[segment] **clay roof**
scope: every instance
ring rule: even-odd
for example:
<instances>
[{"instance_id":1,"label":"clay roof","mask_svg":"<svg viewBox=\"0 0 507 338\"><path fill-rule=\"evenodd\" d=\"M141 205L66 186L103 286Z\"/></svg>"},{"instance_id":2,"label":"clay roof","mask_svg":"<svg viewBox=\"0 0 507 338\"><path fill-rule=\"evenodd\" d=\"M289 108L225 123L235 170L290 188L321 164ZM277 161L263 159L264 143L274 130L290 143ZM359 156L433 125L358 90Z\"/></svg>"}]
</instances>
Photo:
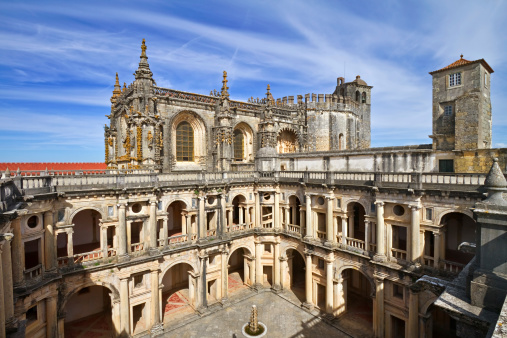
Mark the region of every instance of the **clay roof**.
<instances>
[{"instance_id":1,"label":"clay roof","mask_svg":"<svg viewBox=\"0 0 507 338\"><path fill-rule=\"evenodd\" d=\"M480 63L491 73L495 72L494 71L484 59L482 59L471 61L467 60L463 58L463 54L459 57L461 58L456 61L445 67L435 71L428 73L432 75L436 73L451 69L456 68L467 65L476 63Z\"/></svg>"},{"instance_id":2,"label":"clay roof","mask_svg":"<svg viewBox=\"0 0 507 338\"><path fill-rule=\"evenodd\" d=\"M11 173L17 171L18 167L22 171L43 171L47 168L49 171L54 170L62 171L63 170L98 170L108 168L104 162L75 162L71 163L55 162L35 162L29 163L11 162L7 163L0 163L0 171L5 171L8 167Z\"/></svg>"}]
</instances>

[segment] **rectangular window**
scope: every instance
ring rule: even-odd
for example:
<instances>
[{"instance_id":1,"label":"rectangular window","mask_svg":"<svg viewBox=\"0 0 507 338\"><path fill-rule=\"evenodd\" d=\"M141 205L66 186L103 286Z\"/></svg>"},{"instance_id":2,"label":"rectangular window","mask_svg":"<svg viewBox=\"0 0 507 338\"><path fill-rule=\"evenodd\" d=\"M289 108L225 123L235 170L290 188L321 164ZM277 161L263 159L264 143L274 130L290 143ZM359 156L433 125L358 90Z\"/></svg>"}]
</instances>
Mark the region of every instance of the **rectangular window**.
<instances>
[{"instance_id":1,"label":"rectangular window","mask_svg":"<svg viewBox=\"0 0 507 338\"><path fill-rule=\"evenodd\" d=\"M439 160L439 172L441 172L446 173L444 172L452 173L454 172L454 168L453 161L452 159L442 159L444 160Z\"/></svg>"},{"instance_id":2,"label":"rectangular window","mask_svg":"<svg viewBox=\"0 0 507 338\"><path fill-rule=\"evenodd\" d=\"M454 73L449 75L449 87L460 86L461 84L461 74L459 71L458 73Z\"/></svg>"},{"instance_id":3,"label":"rectangular window","mask_svg":"<svg viewBox=\"0 0 507 338\"><path fill-rule=\"evenodd\" d=\"M113 217L114 215L114 207L112 206L108 206L108 215L109 217Z\"/></svg>"},{"instance_id":4,"label":"rectangular window","mask_svg":"<svg viewBox=\"0 0 507 338\"><path fill-rule=\"evenodd\" d=\"M371 211L372 213L376 213L376 204L375 203L371 203Z\"/></svg>"},{"instance_id":5,"label":"rectangular window","mask_svg":"<svg viewBox=\"0 0 507 338\"><path fill-rule=\"evenodd\" d=\"M325 266L324 261L325 260L319 259L318 260L318 268L320 269L324 269Z\"/></svg>"},{"instance_id":6,"label":"rectangular window","mask_svg":"<svg viewBox=\"0 0 507 338\"><path fill-rule=\"evenodd\" d=\"M453 108L452 105L448 105L444 107L444 116L451 116L453 112Z\"/></svg>"},{"instance_id":7,"label":"rectangular window","mask_svg":"<svg viewBox=\"0 0 507 338\"><path fill-rule=\"evenodd\" d=\"M431 208L426 208L426 220L432 220L433 209Z\"/></svg>"},{"instance_id":8,"label":"rectangular window","mask_svg":"<svg viewBox=\"0 0 507 338\"><path fill-rule=\"evenodd\" d=\"M143 274L137 274L139 275L134 275L134 288L144 287L143 286Z\"/></svg>"},{"instance_id":9,"label":"rectangular window","mask_svg":"<svg viewBox=\"0 0 507 338\"><path fill-rule=\"evenodd\" d=\"M264 247L264 251L270 253L271 253L271 244L265 244Z\"/></svg>"},{"instance_id":10,"label":"rectangular window","mask_svg":"<svg viewBox=\"0 0 507 338\"><path fill-rule=\"evenodd\" d=\"M398 284L394 283L393 286L393 297L404 300L403 299L404 297L404 290L403 286L402 286Z\"/></svg>"},{"instance_id":11,"label":"rectangular window","mask_svg":"<svg viewBox=\"0 0 507 338\"><path fill-rule=\"evenodd\" d=\"M339 198L335 200L337 201L336 203L337 205L335 206L339 209L341 209L341 198L340 200Z\"/></svg>"},{"instance_id":12,"label":"rectangular window","mask_svg":"<svg viewBox=\"0 0 507 338\"><path fill-rule=\"evenodd\" d=\"M33 323L37 321L38 321L38 309L36 304L35 306L31 307L26 313L26 326L30 326Z\"/></svg>"}]
</instances>

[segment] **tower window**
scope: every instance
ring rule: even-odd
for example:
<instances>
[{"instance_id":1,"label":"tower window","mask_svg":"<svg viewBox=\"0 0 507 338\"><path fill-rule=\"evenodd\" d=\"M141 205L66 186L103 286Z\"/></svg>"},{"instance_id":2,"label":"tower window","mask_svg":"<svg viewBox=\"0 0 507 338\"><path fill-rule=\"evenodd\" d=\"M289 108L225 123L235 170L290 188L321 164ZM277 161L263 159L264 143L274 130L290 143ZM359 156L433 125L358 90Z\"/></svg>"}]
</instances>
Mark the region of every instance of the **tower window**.
<instances>
[{"instance_id":1,"label":"tower window","mask_svg":"<svg viewBox=\"0 0 507 338\"><path fill-rule=\"evenodd\" d=\"M362 103L366 103L366 92L364 92L362 93L362 97L361 101Z\"/></svg>"},{"instance_id":2,"label":"tower window","mask_svg":"<svg viewBox=\"0 0 507 338\"><path fill-rule=\"evenodd\" d=\"M444 160L439 160L439 172L450 172L450 173L454 172L454 168L453 161L452 159L442 159Z\"/></svg>"},{"instance_id":3,"label":"tower window","mask_svg":"<svg viewBox=\"0 0 507 338\"><path fill-rule=\"evenodd\" d=\"M453 108L452 105L449 105L444 107L444 116L451 116L453 112Z\"/></svg>"},{"instance_id":4,"label":"tower window","mask_svg":"<svg viewBox=\"0 0 507 338\"><path fill-rule=\"evenodd\" d=\"M193 130L189 123L184 121L177 126L176 131L176 153L177 161L194 161L194 139Z\"/></svg>"},{"instance_id":5,"label":"tower window","mask_svg":"<svg viewBox=\"0 0 507 338\"><path fill-rule=\"evenodd\" d=\"M234 159L237 161L243 161L244 157L244 138L243 133L239 130L235 130L234 133Z\"/></svg>"},{"instance_id":6,"label":"tower window","mask_svg":"<svg viewBox=\"0 0 507 338\"><path fill-rule=\"evenodd\" d=\"M356 98L355 98L357 102L360 102L360 92L358 91L356 91Z\"/></svg>"},{"instance_id":7,"label":"tower window","mask_svg":"<svg viewBox=\"0 0 507 338\"><path fill-rule=\"evenodd\" d=\"M461 74L459 71L458 73L454 73L449 75L449 87L457 86L461 85Z\"/></svg>"}]
</instances>

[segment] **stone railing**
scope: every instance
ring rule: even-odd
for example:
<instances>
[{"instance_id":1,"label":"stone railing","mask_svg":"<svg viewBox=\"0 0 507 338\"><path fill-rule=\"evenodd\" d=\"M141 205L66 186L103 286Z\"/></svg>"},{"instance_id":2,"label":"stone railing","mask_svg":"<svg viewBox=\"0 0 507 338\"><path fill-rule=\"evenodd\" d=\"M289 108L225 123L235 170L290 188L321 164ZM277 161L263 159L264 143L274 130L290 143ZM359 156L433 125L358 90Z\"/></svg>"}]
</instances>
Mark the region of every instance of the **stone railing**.
<instances>
[{"instance_id":1,"label":"stone railing","mask_svg":"<svg viewBox=\"0 0 507 338\"><path fill-rule=\"evenodd\" d=\"M434 267L434 263L435 263L434 257L428 256L429 255L424 255L422 258L422 265L430 267Z\"/></svg>"},{"instance_id":2,"label":"stone railing","mask_svg":"<svg viewBox=\"0 0 507 338\"><path fill-rule=\"evenodd\" d=\"M465 266L465 264L444 260L440 260L440 262L439 264L441 268L442 269L449 272L456 273L460 272Z\"/></svg>"},{"instance_id":3,"label":"stone railing","mask_svg":"<svg viewBox=\"0 0 507 338\"><path fill-rule=\"evenodd\" d=\"M36 278L42 275L42 264L39 264L31 268L27 269L24 270L24 278L28 280Z\"/></svg>"},{"instance_id":4,"label":"stone railing","mask_svg":"<svg viewBox=\"0 0 507 338\"><path fill-rule=\"evenodd\" d=\"M395 248L391 248L391 253L392 257L393 257L398 260L402 260L406 261L407 257L407 252L408 251Z\"/></svg>"},{"instance_id":5,"label":"stone railing","mask_svg":"<svg viewBox=\"0 0 507 338\"><path fill-rule=\"evenodd\" d=\"M87 252L73 255L73 260L74 264L76 264L99 259L103 258L103 252L101 251L89 251L91 252Z\"/></svg>"},{"instance_id":6,"label":"stone railing","mask_svg":"<svg viewBox=\"0 0 507 338\"><path fill-rule=\"evenodd\" d=\"M361 240L353 238L347 237L347 245L353 247L363 250L365 250L365 242Z\"/></svg>"},{"instance_id":7,"label":"stone railing","mask_svg":"<svg viewBox=\"0 0 507 338\"><path fill-rule=\"evenodd\" d=\"M326 231L321 231L317 230L316 232L317 236L317 238L322 239L326 239Z\"/></svg>"},{"instance_id":8,"label":"stone railing","mask_svg":"<svg viewBox=\"0 0 507 338\"><path fill-rule=\"evenodd\" d=\"M297 225L289 224L287 224L287 230L290 232L294 233L301 234L301 226Z\"/></svg>"}]
</instances>

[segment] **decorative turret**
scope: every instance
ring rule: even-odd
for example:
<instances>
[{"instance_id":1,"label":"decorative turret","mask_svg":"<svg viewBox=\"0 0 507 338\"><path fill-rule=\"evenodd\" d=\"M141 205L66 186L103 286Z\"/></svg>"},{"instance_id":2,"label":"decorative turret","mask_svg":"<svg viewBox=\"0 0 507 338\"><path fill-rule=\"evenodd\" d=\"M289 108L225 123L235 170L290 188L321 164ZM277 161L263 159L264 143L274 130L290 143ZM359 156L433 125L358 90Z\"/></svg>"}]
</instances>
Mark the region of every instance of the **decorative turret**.
<instances>
[{"instance_id":1,"label":"decorative turret","mask_svg":"<svg viewBox=\"0 0 507 338\"><path fill-rule=\"evenodd\" d=\"M136 81L135 81L137 85L141 84L150 86L156 84L152 77L153 75L149 67L148 60L146 53L147 48L145 43L145 39L142 40L141 50L142 50L140 58L139 66L135 73L134 73ZM147 81L141 81L143 80L149 80ZM144 89L147 90L147 88Z\"/></svg>"},{"instance_id":2,"label":"decorative turret","mask_svg":"<svg viewBox=\"0 0 507 338\"><path fill-rule=\"evenodd\" d=\"M115 104L114 103L116 102L116 98L121 95L122 91L121 90L121 86L120 88L118 73L116 73L116 78L114 87L113 94L111 98L111 103Z\"/></svg>"},{"instance_id":3,"label":"decorative turret","mask_svg":"<svg viewBox=\"0 0 507 338\"><path fill-rule=\"evenodd\" d=\"M227 79L227 73L224 69L223 74L223 79L222 83L223 83L221 90L221 98L224 99L229 99L229 95L228 91L229 87L227 85L228 80Z\"/></svg>"}]
</instances>

